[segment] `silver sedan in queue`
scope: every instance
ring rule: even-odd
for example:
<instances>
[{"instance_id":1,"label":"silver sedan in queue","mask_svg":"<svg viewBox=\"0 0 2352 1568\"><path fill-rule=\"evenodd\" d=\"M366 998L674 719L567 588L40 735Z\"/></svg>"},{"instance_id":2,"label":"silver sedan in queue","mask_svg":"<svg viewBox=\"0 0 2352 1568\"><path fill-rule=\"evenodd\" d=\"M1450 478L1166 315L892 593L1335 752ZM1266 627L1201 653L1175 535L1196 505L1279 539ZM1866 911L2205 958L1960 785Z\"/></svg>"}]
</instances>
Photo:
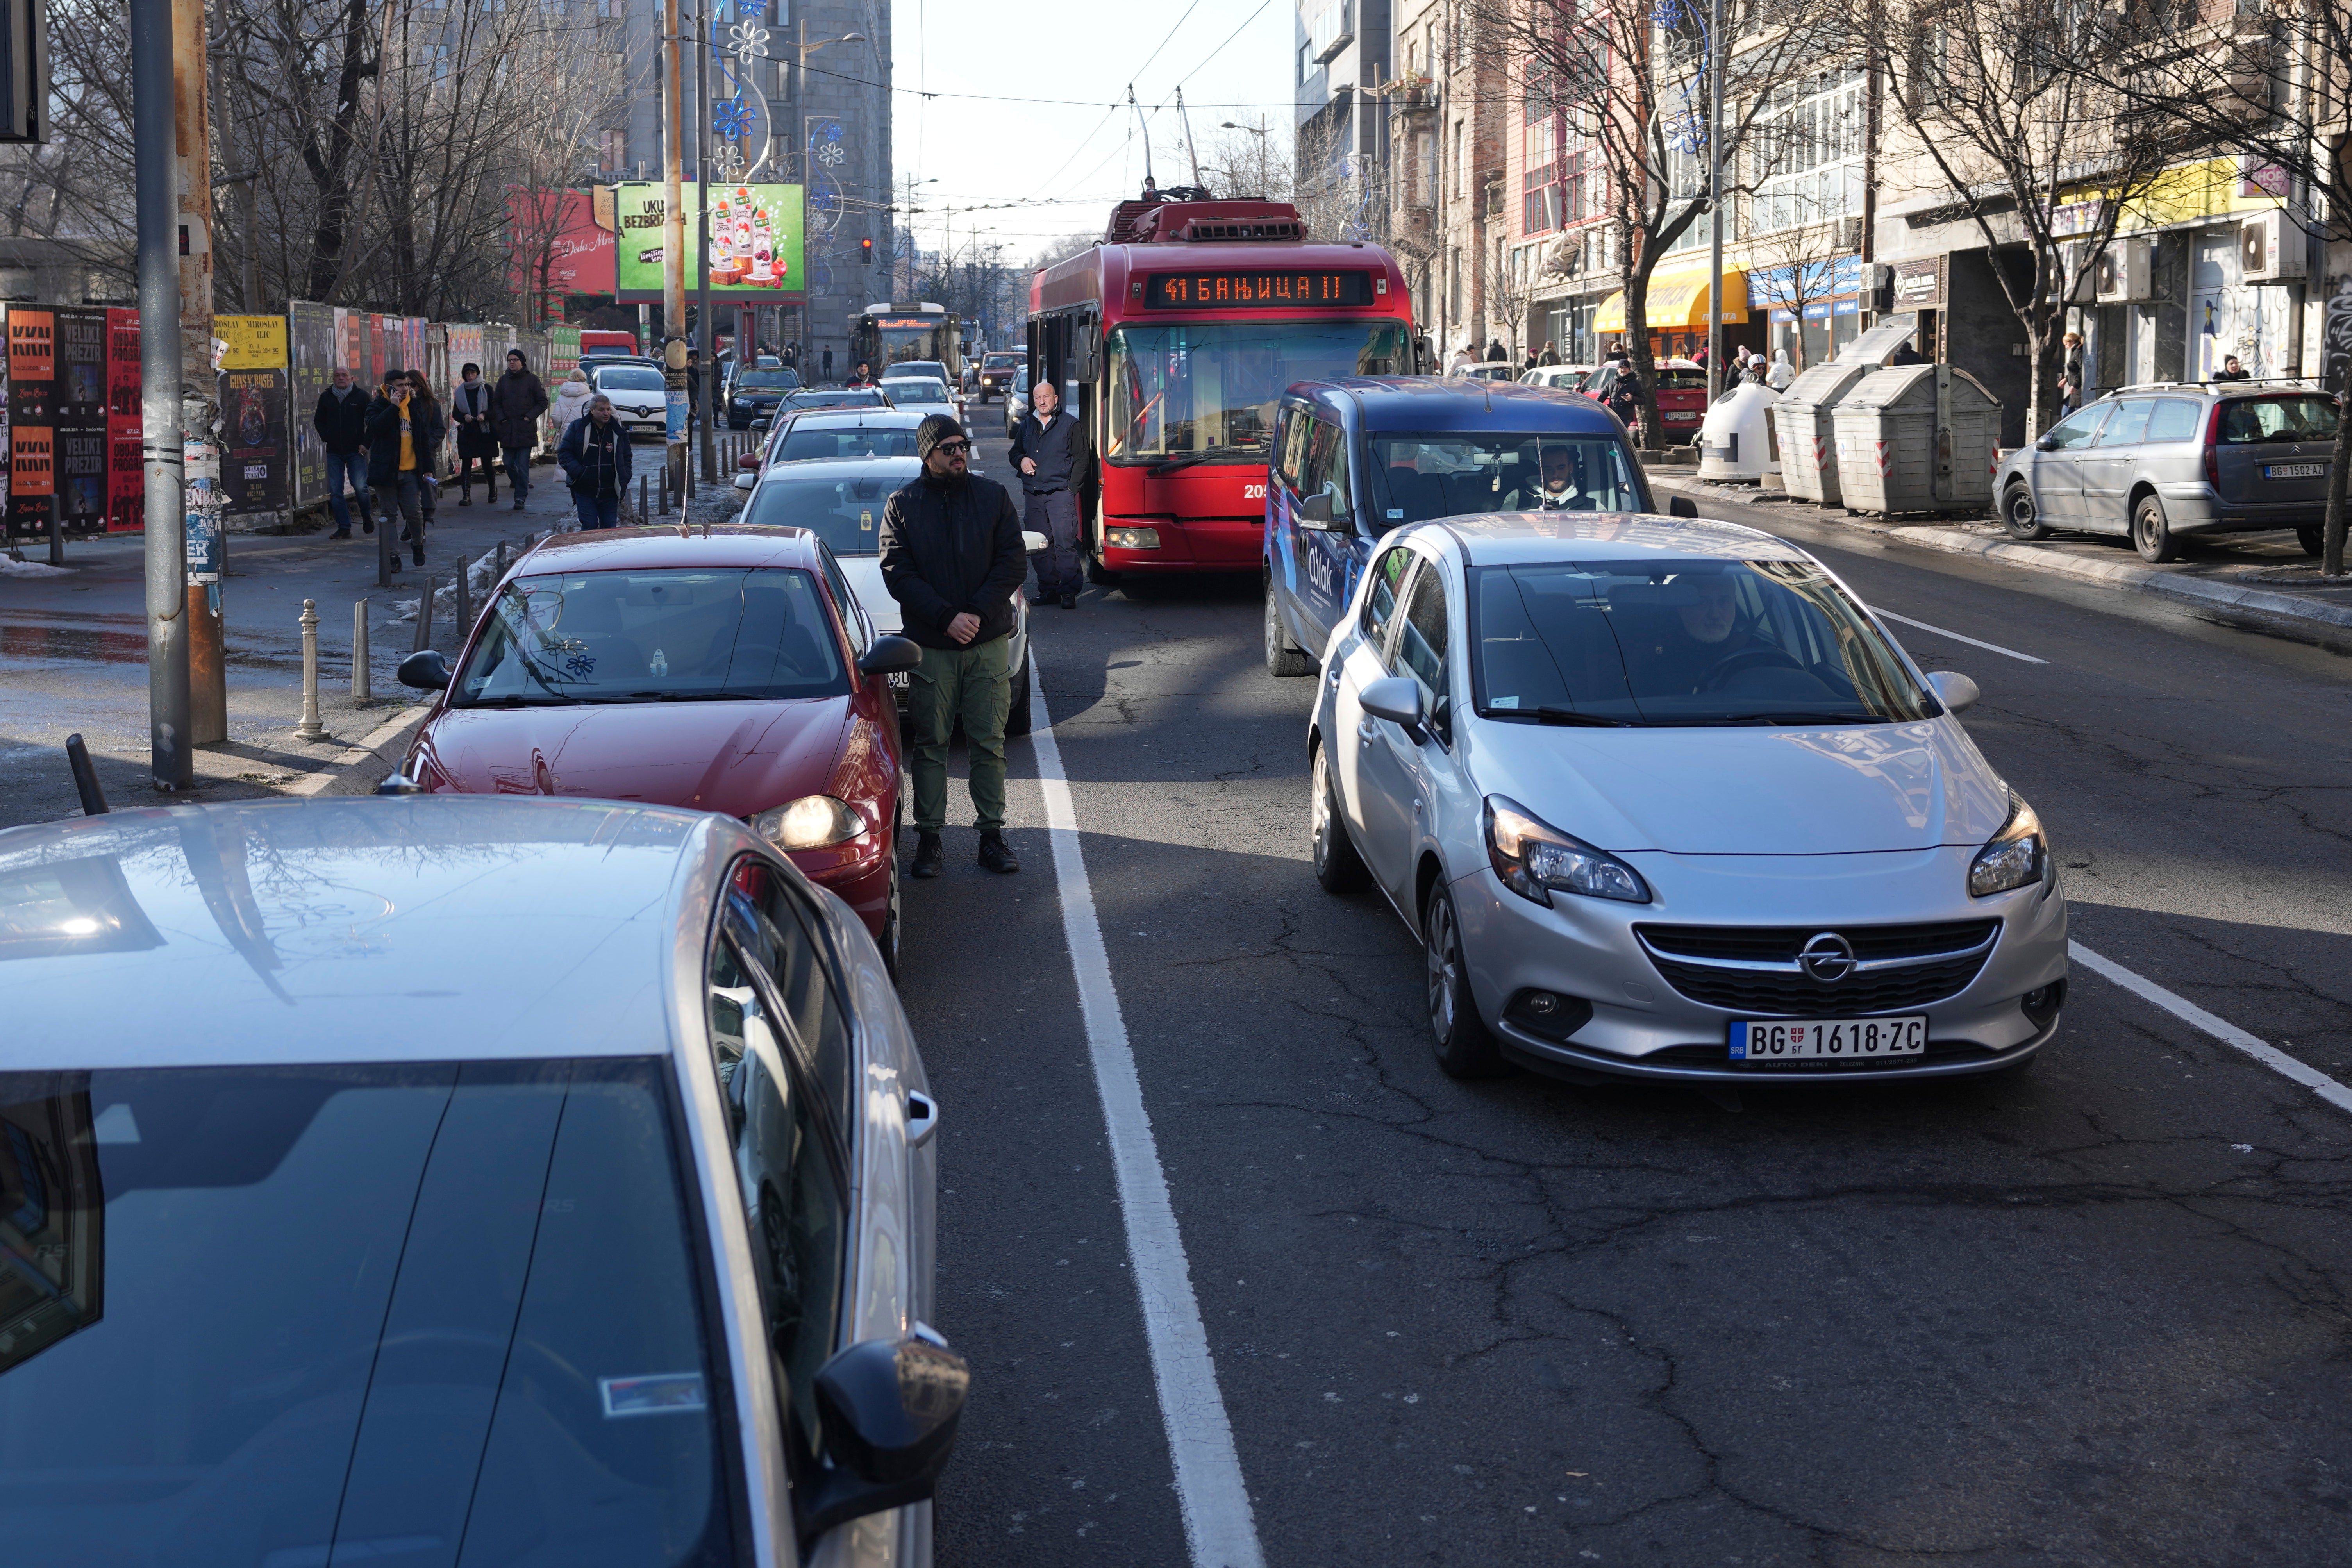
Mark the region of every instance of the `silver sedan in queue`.
<instances>
[{"instance_id":1,"label":"silver sedan in queue","mask_svg":"<svg viewBox=\"0 0 2352 1568\"><path fill-rule=\"evenodd\" d=\"M2067 978L2066 906L2038 817L1986 762L1955 716L1979 696L1966 675L1923 673L1827 568L1793 544L1738 525L1640 515L1556 512L1460 516L1388 534L1328 646L1309 732L1312 858L1328 889L1375 885L1423 940L1431 1035L1441 1068L1467 1078L1526 1065L1583 1082L1625 1077L1720 1083L1935 1077L2011 1068L2028 1061L2056 1031Z\"/></svg>"}]
</instances>

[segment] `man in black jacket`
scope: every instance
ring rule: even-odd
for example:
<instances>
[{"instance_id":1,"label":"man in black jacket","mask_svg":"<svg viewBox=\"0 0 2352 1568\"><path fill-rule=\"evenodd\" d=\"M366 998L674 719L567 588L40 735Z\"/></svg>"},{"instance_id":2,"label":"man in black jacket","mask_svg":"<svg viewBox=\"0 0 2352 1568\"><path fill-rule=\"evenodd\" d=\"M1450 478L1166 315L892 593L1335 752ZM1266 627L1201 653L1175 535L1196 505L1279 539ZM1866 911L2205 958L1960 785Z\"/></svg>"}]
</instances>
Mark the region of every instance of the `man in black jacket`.
<instances>
[{"instance_id":1,"label":"man in black jacket","mask_svg":"<svg viewBox=\"0 0 2352 1568\"><path fill-rule=\"evenodd\" d=\"M1024 525L1046 536L1049 547L1038 564L1038 592L1033 603L1041 605L1056 599L1063 608L1075 609L1083 581L1079 552L1078 491L1086 477L1089 455L1084 426L1060 405L1058 388L1050 381L1042 381L1034 390L1031 415L1018 423L1009 452L1013 468L1020 474L1024 500Z\"/></svg>"},{"instance_id":2,"label":"man in black jacket","mask_svg":"<svg viewBox=\"0 0 2352 1568\"><path fill-rule=\"evenodd\" d=\"M374 531L365 450L365 422L371 395L356 385L351 372L338 365L332 372L332 384L321 393L314 411L313 424L324 445L331 510L336 523L331 539L351 538L351 516L342 493L346 473L359 504L365 532Z\"/></svg>"},{"instance_id":3,"label":"man in black jacket","mask_svg":"<svg viewBox=\"0 0 2352 1568\"><path fill-rule=\"evenodd\" d=\"M1020 867L1002 837L1005 802L1003 739L1010 701L1009 637L1016 617L1012 600L1027 571L1021 525L1007 490L991 479L968 473L970 443L952 416L933 415L919 425L915 444L925 471L887 500L879 533L879 560L885 584L902 608L903 634L923 647L922 664L911 673L908 713L913 728L911 767L919 844L909 873L916 878L937 877L943 868L949 738L958 716L962 721L970 753L970 791L981 836L978 863L993 872L1016 872Z\"/></svg>"},{"instance_id":4,"label":"man in black jacket","mask_svg":"<svg viewBox=\"0 0 2352 1568\"><path fill-rule=\"evenodd\" d=\"M520 351L510 350L507 355L507 370L491 392L490 428L502 453L514 494L513 510L523 510L530 488L530 459L539 437L538 420L551 406L543 386Z\"/></svg>"}]
</instances>

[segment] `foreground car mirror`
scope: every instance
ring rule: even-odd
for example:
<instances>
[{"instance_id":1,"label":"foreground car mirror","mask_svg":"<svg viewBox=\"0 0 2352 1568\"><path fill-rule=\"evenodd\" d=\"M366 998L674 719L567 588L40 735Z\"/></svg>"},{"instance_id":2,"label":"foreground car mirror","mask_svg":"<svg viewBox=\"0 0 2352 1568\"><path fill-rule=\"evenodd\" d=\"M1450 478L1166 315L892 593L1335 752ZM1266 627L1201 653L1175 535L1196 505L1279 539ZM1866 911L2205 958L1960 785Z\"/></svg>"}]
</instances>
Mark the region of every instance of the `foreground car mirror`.
<instances>
[{"instance_id":1,"label":"foreground car mirror","mask_svg":"<svg viewBox=\"0 0 2352 1568\"><path fill-rule=\"evenodd\" d=\"M750 426L752 431L762 431L770 429L772 426L772 418L768 416L761 416L753 419Z\"/></svg>"},{"instance_id":2,"label":"foreground car mirror","mask_svg":"<svg viewBox=\"0 0 2352 1568\"><path fill-rule=\"evenodd\" d=\"M1668 516L1678 518L1698 519L1699 515L1694 500L1687 496L1675 495L1669 498Z\"/></svg>"},{"instance_id":3,"label":"foreground car mirror","mask_svg":"<svg viewBox=\"0 0 2352 1568\"><path fill-rule=\"evenodd\" d=\"M919 1502L931 1497L951 1451L971 1378L965 1362L919 1326L917 1334L897 1341L877 1339L860 1342L839 1352L816 1372L815 1391L827 1468L794 1491L803 1541L859 1517Z\"/></svg>"},{"instance_id":4,"label":"foreground car mirror","mask_svg":"<svg viewBox=\"0 0 2352 1568\"><path fill-rule=\"evenodd\" d=\"M866 674L887 674L913 670L922 662L922 648L909 638L895 634L885 634L877 637L872 647L857 660L857 668Z\"/></svg>"},{"instance_id":5,"label":"foreground car mirror","mask_svg":"<svg viewBox=\"0 0 2352 1568\"><path fill-rule=\"evenodd\" d=\"M1954 672L1932 672L1927 678L1948 711L1955 715L1966 711L1979 700L1981 694L1977 683L1964 674Z\"/></svg>"},{"instance_id":6,"label":"foreground car mirror","mask_svg":"<svg viewBox=\"0 0 2352 1568\"><path fill-rule=\"evenodd\" d=\"M1024 530L1023 535L1024 549L1028 553L1034 554L1046 551L1050 542L1045 534L1037 531Z\"/></svg>"},{"instance_id":7,"label":"foreground car mirror","mask_svg":"<svg viewBox=\"0 0 2352 1568\"><path fill-rule=\"evenodd\" d=\"M1367 713L1400 725L1417 739L1423 719L1420 686L1407 677L1389 677L1370 683L1363 688L1360 697L1360 704Z\"/></svg>"},{"instance_id":8,"label":"foreground car mirror","mask_svg":"<svg viewBox=\"0 0 2352 1568\"><path fill-rule=\"evenodd\" d=\"M439 650L426 649L409 655L398 667L397 679L404 685L421 689L447 689L451 679L445 656Z\"/></svg>"},{"instance_id":9,"label":"foreground car mirror","mask_svg":"<svg viewBox=\"0 0 2352 1568\"><path fill-rule=\"evenodd\" d=\"M2036 440L2034 444L2036 450L2043 452L2054 451L2059 447L2054 438L2045 436Z\"/></svg>"}]
</instances>

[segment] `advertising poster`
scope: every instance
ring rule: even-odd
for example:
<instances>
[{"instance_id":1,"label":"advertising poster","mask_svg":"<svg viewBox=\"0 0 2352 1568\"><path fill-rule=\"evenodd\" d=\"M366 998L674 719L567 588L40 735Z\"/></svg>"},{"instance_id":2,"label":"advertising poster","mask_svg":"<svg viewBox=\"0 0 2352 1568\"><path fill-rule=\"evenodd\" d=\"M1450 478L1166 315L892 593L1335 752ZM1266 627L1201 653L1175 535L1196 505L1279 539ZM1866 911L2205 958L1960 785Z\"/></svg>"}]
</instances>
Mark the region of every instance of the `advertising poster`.
<instances>
[{"instance_id":1,"label":"advertising poster","mask_svg":"<svg viewBox=\"0 0 2352 1568\"><path fill-rule=\"evenodd\" d=\"M366 317L366 367L361 382L363 388L373 391L380 386L388 364L386 357L386 319L380 314L371 313Z\"/></svg>"},{"instance_id":2,"label":"advertising poster","mask_svg":"<svg viewBox=\"0 0 2352 1568\"><path fill-rule=\"evenodd\" d=\"M8 531L15 536L46 536L53 513L55 459L52 426L55 387L55 321L49 310L11 308L6 317L11 405Z\"/></svg>"},{"instance_id":3,"label":"advertising poster","mask_svg":"<svg viewBox=\"0 0 2352 1568\"><path fill-rule=\"evenodd\" d=\"M334 310L338 352L337 363L365 384L365 314L337 306Z\"/></svg>"},{"instance_id":4,"label":"advertising poster","mask_svg":"<svg viewBox=\"0 0 2352 1568\"><path fill-rule=\"evenodd\" d=\"M615 286L614 233L597 224L597 209L604 192L533 190L509 187L508 215L512 289L519 297L537 293L544 297L546 314L561 313L566 294L612 294Z\"/></svg>"},{"instance_id":5,"label":"advertising poster","mask_svg":"<svg viewBox=\"0 0 2352 1568\"><path fill-rule=\"evenodd\" d=\"M332 308L308 301L290 302L288 320L290 366L289 415L293 438L291 481L292 505L298 509L324 503L326 498L324 448L310 418L320 398L330 386L338 352L335 313Z\"/></svg>"},{"instance_id":6,"label":"advertising poster","mask_svg":"<svg viewBox=\"0 0 2352 1568\"><path fill-rule=\"evenodd\" d=\"M55 506L61 528L68 533L86 534L105 531L108 521L109 437L108 426L107 310L84 307L54 310L53 475Z\"/></svg>"},{"instance_id":7,"label":"advertising poster","mask_svg":"<svg viewBox=\"0 0 2352 1568\"><path fill-rule=\"evenodd\" d=\"M136 531L143 527L144 479L142 443L143 418L139 311L130 308L110 308L106 310L107 349L106 358L107 500L107 531Z\"/></svg>"},{"instance_id":8,"label":"advertising poster","mask_svg":"<svg viewBox=\"0 0 2352 1568\"><path fill-rule=\"evenodd\" d=\"M687 221L688 256L702 258L714 301L740 303L801 300L806 289L803 190L798 184L711 185L708 243L691 209ZM616 298L622 302L660 302L667 187L647 183L621 184L615 199L616 243L615 268ZM686 289L692 298L702 282L690 264L686 272Z\"/></svg>"},{"instance_id":9,"label":"advertising poster","mask_svg":"<svg viewBox=\"0 0 2352 1568\"><path fill-rule=\"evenodd\" d=\"M289 508L292 462L289 398L290 371L289 318L275 316L215 316L215 335L228 343L220 363L219 390L223 426L220 483L223 516L284 511Z\"/></svg>"},{"instance_id":10,"label":"advertising poster","mask_svg":"<svg viewBox=\"0 0 2352 1568\"><path fill-rule=\"evenodd\" d=\"M0 352L0 454L6 454L10 422L8 388L5 352ZM6 500L8 492L9 463L0 459L0 541L9 537L10 530L6 518ZM0 345L5 342L5 321L10 307L0 303Z\"/></svg>"}]
</instances>

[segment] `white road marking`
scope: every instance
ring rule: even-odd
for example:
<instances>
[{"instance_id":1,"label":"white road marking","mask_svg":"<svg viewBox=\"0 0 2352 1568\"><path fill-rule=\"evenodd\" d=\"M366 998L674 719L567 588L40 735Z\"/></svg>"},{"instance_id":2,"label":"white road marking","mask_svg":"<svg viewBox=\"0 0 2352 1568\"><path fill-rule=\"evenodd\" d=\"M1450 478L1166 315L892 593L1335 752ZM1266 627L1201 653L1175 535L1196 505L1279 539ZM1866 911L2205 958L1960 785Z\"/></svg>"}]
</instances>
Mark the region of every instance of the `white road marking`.
<instances>
[{"instance_id":1,"label":"white road marking","mask_svg":"<svg viewBox=\"0 0 2352 1568\"><path fill-rule=\"evenodd\" d=\"M1115 987L1083 858L1073 800L1032 654L1032 702L1037 720L1031 732L1050 832L1057 889L1097 1089L1101 1100L1160 1405L1173 1461L1176 1488L1193 1568L1264 1568L1251 1506L1211 1354Z\"/></svg>"},{"instance_id":2,"label":"white road marking","mask_svg":"<svg viewBox=\"0 0 2352 1568\"><path fill-rule=\"evenodd\" d=\"M2163 987L2070 940L2070 956L2106 980L2127 990L2268 1067L2279 1074L2313 1090L2322 1099L2344 1110L2352 1111L2352 1089Z\"/></svg>"},{"instance_id":3,"label":"white road marking","mask_svg":"<svg viewBox=\"0 0 2352 1568\"><path fill-rule=\"evenodd\" d=\"M1880 608L1874 607L1874 612L1883 619L1892 620L1955 641L2030 663L2043 664L2049 662L2036 657L1978 639Z\"/></svg>"}]
</instances>

